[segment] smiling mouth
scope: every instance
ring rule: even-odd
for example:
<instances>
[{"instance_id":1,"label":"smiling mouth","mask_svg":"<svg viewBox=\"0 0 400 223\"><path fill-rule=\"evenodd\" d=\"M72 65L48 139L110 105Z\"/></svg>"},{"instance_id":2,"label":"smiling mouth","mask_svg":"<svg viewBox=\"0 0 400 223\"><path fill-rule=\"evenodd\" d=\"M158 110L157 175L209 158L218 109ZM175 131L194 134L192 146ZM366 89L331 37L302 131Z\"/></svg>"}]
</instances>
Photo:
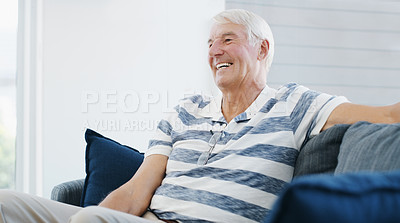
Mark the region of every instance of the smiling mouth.
<instances>
[{"instance_id":1,"label":"smiling mouth","mask_svg":"<svg viewBox=\"0 0 400 223\"><path fill-rule=\"evenodd\" d=\"M225 68L226 68L232 65L232 63L220 63L216 65L217 70L219 70Z\"/></svg>"}]
</instances>

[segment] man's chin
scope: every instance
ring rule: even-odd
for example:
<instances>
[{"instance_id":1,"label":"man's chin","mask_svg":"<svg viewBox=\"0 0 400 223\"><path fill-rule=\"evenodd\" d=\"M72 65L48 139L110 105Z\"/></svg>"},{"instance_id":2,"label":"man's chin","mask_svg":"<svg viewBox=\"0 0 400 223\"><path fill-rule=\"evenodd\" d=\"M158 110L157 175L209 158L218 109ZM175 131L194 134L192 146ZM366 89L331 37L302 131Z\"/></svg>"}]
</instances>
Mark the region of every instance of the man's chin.
<instances>
[{"instance_id":1,"label":"man's chin","mask_svg":"<svg viewBox=\"0 0 400 223\"><path fill-rule=\"evenodd\" d=\"M219 78L221 79L215 80L215 82L216 86L221 90L226 90L230 88L231 85L232 87L232 85L231 81L225 80L222 79L224 78Z\"/></svg>"}]
</instances>

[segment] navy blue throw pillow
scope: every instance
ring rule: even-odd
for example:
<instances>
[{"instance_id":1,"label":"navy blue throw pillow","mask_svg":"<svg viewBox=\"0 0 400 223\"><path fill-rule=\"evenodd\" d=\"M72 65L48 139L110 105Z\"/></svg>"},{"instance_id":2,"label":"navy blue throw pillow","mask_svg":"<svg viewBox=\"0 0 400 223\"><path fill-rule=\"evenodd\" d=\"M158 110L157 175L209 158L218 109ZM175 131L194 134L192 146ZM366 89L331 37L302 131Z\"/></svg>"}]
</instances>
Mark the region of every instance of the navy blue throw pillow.
<instances>
[{"instance_id":1,"label":"navy blue throw pillow","mask_svg":"<svg viewBox=\"0 0 400 223\"><path fill-rule=\"evenodd\" d=\"M81 204L82 207L99 204L108 194L129 180L136 172L143 161L144 155L135 149L121 144L111 139L107 138L92 130L87 129L85 133L85 139L87 143L86 150L86 176L82 195Z\"/></svg>"},{"instance_id":2,"label":"navy blue throw pillow","mask_svg":"<svg viewBox=\"0 0 400 223\"><path fill-rule=\"evenodd\" d=\"M264 223L286 223L297 222L318 223L322 222L327 223L373 223L377 222L394 223L400 222L400 171L393 171L391 172L365 172L341 174L336 176L330 175L311 175L297 178L290 183L282 193L274 206L272 211L266 218Z\"/></svg>"}]
</instances>

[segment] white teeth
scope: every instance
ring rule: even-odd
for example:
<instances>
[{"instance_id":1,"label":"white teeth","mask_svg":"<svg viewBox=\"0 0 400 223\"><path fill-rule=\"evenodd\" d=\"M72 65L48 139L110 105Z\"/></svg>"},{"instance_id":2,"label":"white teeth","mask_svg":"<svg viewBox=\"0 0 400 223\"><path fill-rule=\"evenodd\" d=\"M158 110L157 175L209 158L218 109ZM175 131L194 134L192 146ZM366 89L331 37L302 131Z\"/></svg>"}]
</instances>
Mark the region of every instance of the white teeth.
<instances>
[{"instance_id":1,"label":"white teeth","mask_svg":"<svg viewBox=\"0 0 400 223\"><path fill-rule=\"evenodd\" d=\"M216 65L216 68L219 69L228 67L233 64L231 63L220 63Z\"/></svg>"}]
</instances>

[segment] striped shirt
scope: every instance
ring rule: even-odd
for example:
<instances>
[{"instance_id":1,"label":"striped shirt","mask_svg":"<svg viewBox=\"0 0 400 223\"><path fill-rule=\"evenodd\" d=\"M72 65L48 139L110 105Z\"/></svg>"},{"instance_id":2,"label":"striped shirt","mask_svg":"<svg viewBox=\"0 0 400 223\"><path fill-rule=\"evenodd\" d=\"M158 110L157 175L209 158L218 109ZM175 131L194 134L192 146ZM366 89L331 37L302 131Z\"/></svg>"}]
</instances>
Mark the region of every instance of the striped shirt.
<instances>
[{"instance_id":1,"label":"striped shirt","mask_svg":"<svg viewBox=\"0 0 400 223\"><path fill-rule=\"evenodd\" d=\"M175 111L159 123L155 137L149 143L149 148L146 152L146 156L154 154L161 154L169 156L165 176L160 187L156 191L151 202L150 208L159 218L177 220L183 222L260 222L271 209L273 204L282 188L292 179L294 165L300 149L306 138L319 133L333 109L341 103L347 102L347 99L313 91L296 84L288 84L276 90L266 86L260 94L247 110L227 123L221 112L221 103L222 97L210 97L195 95L181 100ZM203 166L198 166L197 161L202 152L210 150L209 141L213 132L223 132L211 154L207 164Z\"/></svg>"}]
</instances>

